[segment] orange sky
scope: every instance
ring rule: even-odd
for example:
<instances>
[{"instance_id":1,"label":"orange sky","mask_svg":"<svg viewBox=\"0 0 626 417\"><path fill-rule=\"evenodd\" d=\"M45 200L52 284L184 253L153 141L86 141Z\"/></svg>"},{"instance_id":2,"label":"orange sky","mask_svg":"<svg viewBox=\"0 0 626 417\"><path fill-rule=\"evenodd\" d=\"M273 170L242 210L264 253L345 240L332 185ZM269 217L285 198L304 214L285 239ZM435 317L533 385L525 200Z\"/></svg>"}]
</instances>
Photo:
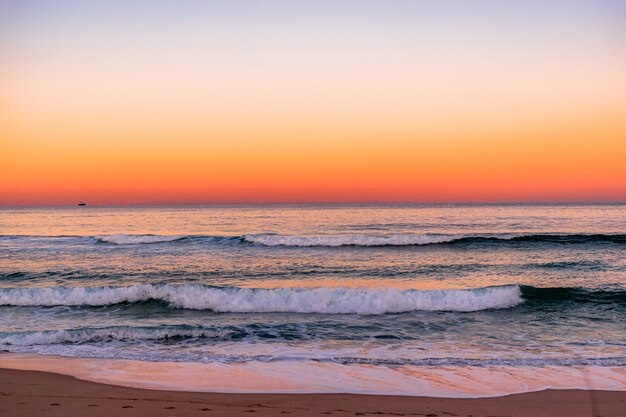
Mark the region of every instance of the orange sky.
<instances>
[{"instance_id":1,"label":"orange sky","mask_svg":"<svg viewBox=\"0 0 626 417\"><path fill-rule=\"evenodd\" d=\"M78 199L94 204L304 202L573 201L626 201L626 37L623 29L613 23L607 1L591 11L573 4L567 10L553 5L538 22L517 10L475 9L478 21L464 21L462 13L450 17L432 3L423 26L424 10L398 8L383 15L344 6L330 17L293 5L287 18L276 11L234 13L225 2L218 10L164 10L120 20L114 12L121 3L98 6L67 2L67 10L32 10L18 5L3 14L0 30L0 205L74 204Z\"/></svg>"}]
</instances>

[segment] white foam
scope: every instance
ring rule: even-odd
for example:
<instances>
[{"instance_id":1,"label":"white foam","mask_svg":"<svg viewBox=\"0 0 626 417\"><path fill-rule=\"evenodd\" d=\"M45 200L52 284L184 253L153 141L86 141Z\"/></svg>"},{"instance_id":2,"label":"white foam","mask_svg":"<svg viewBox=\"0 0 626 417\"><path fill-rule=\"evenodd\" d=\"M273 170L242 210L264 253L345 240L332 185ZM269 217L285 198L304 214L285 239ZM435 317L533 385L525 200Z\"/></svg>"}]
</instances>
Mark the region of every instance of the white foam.
<instances>
[{"instance_id":1,"label":"white foam","mask_svg":"<svg viewBox=\"0 0 626 417\"><path fill-rule=\"evenodd\" d=\"M246 235L244 240L254 243L266 246L296 246L300 247L323 246L335 247L340 246L394 246L423 245L450 242L463 237L458 235L444 235L412 234L385 236L359 235L315 236L294 236L272 235L261 235Z\"/></svg>"},{"instance_id":2,"label":"white foam","mask_svg":"<svg viewBox=\"0 0 626 417\"><path fill-rule=\"evenodd\" d=\"M520 286L512 285L461 290L401 290L393 288L382 288L378 289L333 287L260 289L227 287L211 287L197 284L165 285L144 284L121 287L61 287L0 289L0 305L29 306L100 306L128 302L138 302L154 299L166 302L173 307L221 312L246 313L290 312L297 313L354 314L370 315L416 311L455 311L464 312L514 307L523 301Z\"/></svg>"},{"instance_id":3,"label":"white foam","mask_svg":"<svg viewBox=\"0 0 626 417\"><path fill-rule=\"evenodd\" d=\"M181 239L185 237L180 235L143 235L121 234L114 235L99 235L94 237L101 242L121 245L144 244L169 242Z\"/></svg>"},{"instance_id":4,"label":"white foam","mask_svg":"<svg viewBox=\"0 0 626 417\"><path fill-rule=\"evenodd\" d=\"M0 345L23 346L44 345L64 343L78 343L108 341L138 341L159 340L169 338L195 338L218 337L222 336L227 332L202 329L158 328L147 328L124 326L117 327L53 330L0 334Z\"/></svg>"},{"instance_id":5,"label":"white foam","mask_svg":"<svg viewBox=\"0 0 626 417\"><path fill-rule=\"evenodd\" d=\"M467 238L486 238L502 240L509 240L524 235L512 233L503 233L501 234L400 234L386 236L364 235L363 234L347 235L293 236L260 234L252 235L245 235L244 239L249 242L267 246L288 246L303 247L326 246L330 247L347 246L400 246L423 245L447 243Z\"/></svg>"}]
</instances>

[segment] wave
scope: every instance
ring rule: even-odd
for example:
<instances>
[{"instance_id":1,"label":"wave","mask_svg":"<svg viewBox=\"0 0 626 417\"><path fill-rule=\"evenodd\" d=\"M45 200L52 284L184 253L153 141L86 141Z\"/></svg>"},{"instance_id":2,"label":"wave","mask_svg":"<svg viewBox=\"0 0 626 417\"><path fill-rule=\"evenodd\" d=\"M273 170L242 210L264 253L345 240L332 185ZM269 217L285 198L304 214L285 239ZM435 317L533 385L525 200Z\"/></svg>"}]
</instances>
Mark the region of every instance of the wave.
<instances>
[{"instance_id":1,"label":"wave","mask_svg":"<svg viewBox=\"0 0 626 417\"><path fill-rule=\"evenodd\" d=\"M55 330L0 334L0 345L10 345L25 346L51 344L81 343L107 341L138 341L198 338L205 339L221 339L226 340L229 332L223 330L184 328L148 327L115 326L117 327Z\"/></svg>"},{"instance_id":2,"label":"wave","mask_svg":"<svg viewBox=\"0 0 626 417\"><path fill-rule=\"evenodd\" d=\"M579 303L596 303L605 304L609 303L622 305L626 306L626 290L621 289L607 290L600 289L596 290L582 288L566 287L550 287L546 288L529 286L520 286L524 298L530 302L543 304L548 303L574 302Z\"/></svg>"},{"instance_id":3,"label":"wave","mask_svg":"<svg viewBox=\"0 0 626 417\"><path fill-rule=\"evenodd\" d=\"M210 363L217 362L232 364L254 362L304 362L333 363L345 365L392 366L469 366L473 367L500 366L518 367L523 366L537 367L552 366L602 366L607 367L626 366L626 356L599 357L578 355L574 357L428 357L421 358L393 357L383 357L353 356L336 356L337 352L320 350L305 354L293 352L278 352L271 354L233 354L203 351L171 352L159 351L154 353L154 345L149 342L160 343L184 342L187 346L195 341L204 345L208 342L229 342L238 338L226 329L193 328L189 326L170 326L148 327L115 326L117 327L70 329L6 333L0 333L0 346L14 352L26 352L33 351L45 354L58 354L72 356L98 357L150 361L184 361ZM124 350L121 344L136 344L142 347L138 350ZM81 345L90 345L87 349L75 349ZM254 342L246 347L254 349ZM111 342L119 342L111 346L106 345Z\"/></svg>"},{"instance_id":4,"label":"wave","mask_svg":"<svg viewBox=\"0 0 626 417\"><path fill-rule=\"evenodd\" d=\"M513 233L495 233L489 234L409 234L386 236L357 235L323 236L294 236L272 235L245 235L243 240L265 246L283 246L306 247L325 246L329 247L348 246L414 246L438 244L467 243L467 244L478 243L516 242L559 243L616 243L621 244L626 243L626 235L620 234L534 234Z\"/></svg>"},{"instance_id":5,"label":"wave","mask_svg":"<svg viewBox=\"0 0 626 417\"><path fill-rule=\"evenodd\" d=\"M301 313L373 315L425 311L451 311L466 312L514 307L523 303L538 304L570 302L626 305L626 291L618 288L606 290L565 287L536 287L524 285L507 285L468 289L432 290L403 290L392 288L356 288L334 287L298 288L290 287L269 289L257 288L222 287L197 284L141 284L126 286L0 288L0 306L74 306L81 307L106 306L124 303L142 303L153 301L166 303L168 307L211 311L217 313Z\"/></svg>"},{"instance_id":6,"label":"wave","mask_svg":"<svg viewBox=\"0 0 626 417\"><path fill-rule=\"evenodd\" d=\"M164 235L139 235L119 234L114 235L99 235L94 237L100 242L121 245L148 244L153 243L161 243L177 241L185 238L188 236L172 235L174 236Z\"/></svg>"},{"instance_id":7,"label":"wave","mask_svg":"<svg viewBox=\"0 0 626 417\"><path fill-rule=\"evenodd\" d=\"M626 234L570 234L548 233L481 233L477 234L407 234L385 235L354 234L338 235L303 235L251 234L230 236L210 235L164 235L142 234L124 234L85 236L38 236L4 235L0 238L19 241L25 240L28 244L72 243L87 244L91 242L118 245L203 243L214 244L242 244L272 247L340 247L344 246L367 247L400 246L414 246L448 244L493 244L526 243L577 244L593 243L626 244Z\"/></svg>"},{"instance_id":8,"label":"wave","mask_svg":"<svg viewBox=\"0 0 626 417\"><path fill-rule=\"evenodd\" d=\"M133 303L157 300L167 303L170 307L212 311L218 313L303 313L372 315L418 311L451 311L466 312L513 307L523 302L520 287L516 285L457 290L421 290L375 289L332 287L310 288L280 288L272 289L225 287L217 287L195 284L144 284L132 286L17 288L0 288L0 305L19 306L103 306L124 303Z\"/></svg>"},{"instance_id":9,"label":"wave","mask_svg":"<svg viewBox=\"0 0 626 417\"><path fill-rule=\"evenodd\" d=\"M292 236L270 235L248 235L244 236L245 241L265 246L291 246L302 247L325 246L331 247L346 246L406 246L423 245L443 243L448 243L459 239L458 235L409 234L408 234L404 235L381 236L361 235L321 236Z\"/></svg>"},{"instance_id":10,"label":"wave","mask_svg":"<svg viewBox=\"0 0 626 417\"><path fill-rule=\"evenodd\" d=\"M402 358L386 359L355 357L335 357L328 361L347 365L352 364L356 364L394 366L404 366L408 365L413 366L511 366L515 367L522 366L620 366L626 366L626 357L611 357L545 358L517 358L513 359L505 358L489 358L485 359L471 358L426 358L422 359Z\"/></svg>"}]
</instances>

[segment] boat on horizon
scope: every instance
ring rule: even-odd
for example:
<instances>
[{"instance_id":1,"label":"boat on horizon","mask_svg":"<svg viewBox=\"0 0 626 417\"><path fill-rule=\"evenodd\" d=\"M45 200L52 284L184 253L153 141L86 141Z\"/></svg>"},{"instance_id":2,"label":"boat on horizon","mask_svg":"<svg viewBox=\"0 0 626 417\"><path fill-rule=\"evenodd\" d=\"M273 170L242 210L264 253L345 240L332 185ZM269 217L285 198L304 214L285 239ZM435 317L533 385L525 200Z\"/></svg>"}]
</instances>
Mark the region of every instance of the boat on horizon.
<instances>
[{"instance_id":1,"label":"boat on horizon","mask_svg":"<svg viewBox=\"0 0 626 417\"><path fill-rule=\"evenodd\" d=\"M83 202L80 202L79 201L78 206L86 206L87 204Z\"/></svg>"}]
</instances>

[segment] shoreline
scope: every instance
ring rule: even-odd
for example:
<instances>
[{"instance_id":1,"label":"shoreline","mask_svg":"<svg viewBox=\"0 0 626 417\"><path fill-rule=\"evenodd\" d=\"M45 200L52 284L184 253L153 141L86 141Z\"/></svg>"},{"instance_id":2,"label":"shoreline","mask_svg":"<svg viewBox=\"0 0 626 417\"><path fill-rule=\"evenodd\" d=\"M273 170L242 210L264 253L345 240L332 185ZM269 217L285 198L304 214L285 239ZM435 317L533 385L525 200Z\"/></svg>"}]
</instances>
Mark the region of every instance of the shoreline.
<instances>
[{"instance_id":1,"label":"shoreline","mask_svg":"<svg viewBox=\"0 0 626 417\"><path fill-rule=\"evenodd\" d=\"M84 381L137 389L226 394L339 394L472 399L493 398L551 390L609 391L626 392L626 367L579 366L561 367L513 367L499 366L477 367L449 366L407 366L387 367L307 362L249 362L240 364L181 362L157 362L122 359L111 359L0 352L0 368L28 371L48 372L73 377Z\"/></svg>"},{"instance_id":2,"label":"shoreline","mask_svg":"<svg viewBox=\"0 0 626 417\"><path fill-rule=\"evenodd\" d=\"M470 399L348 394L231 394L139 389L86 381L71 376L39 371L0 368L0 414L13 417L37 415L41 417L54 416L80 417L88 414L93 417L114 415L133 416L220 416L227 417L254 414L255 416L316 415L345 416L360 415L446 417L462 416L485 417L505 416L516 417L553 417L557 416L580 417L596 416L609 417L623 416L626 409L626 391L614 391L550 390L492 398L482 398Z\"/></svg>"}]
</instances>

